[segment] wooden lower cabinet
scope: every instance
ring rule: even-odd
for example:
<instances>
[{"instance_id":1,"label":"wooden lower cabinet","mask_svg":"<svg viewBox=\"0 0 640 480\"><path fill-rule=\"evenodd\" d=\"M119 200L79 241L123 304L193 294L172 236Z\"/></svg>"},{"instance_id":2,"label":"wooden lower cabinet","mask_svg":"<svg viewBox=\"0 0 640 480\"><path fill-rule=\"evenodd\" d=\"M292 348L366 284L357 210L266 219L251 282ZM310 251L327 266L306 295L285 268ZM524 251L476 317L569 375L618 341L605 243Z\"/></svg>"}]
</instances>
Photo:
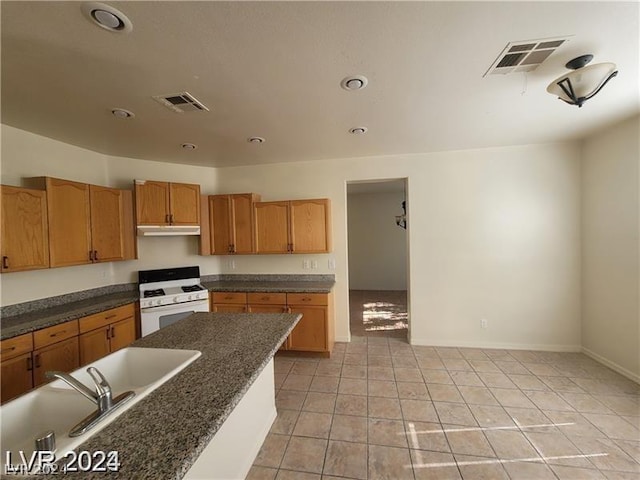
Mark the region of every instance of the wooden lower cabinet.
<instances>
[{"instance_id":1,"label":"wooden lower cabinet","mask_svg":"<svg viewBox=\"0 0 640 480\"><path fill-rule=\"evenodd\" d=\"M333 314L332 293L285 293L263 292L214 292L212 296L212 306L211 311L237 313L245 312L256 313L301 313L302 317L280 349L304 352L314 352L329 356L334 344Z\"/></svg>"},{"instance_id":2,"label":"wooden lower cabinet","mask_svg":"<svg viewBox=\"0 0 640 480\"><path fill-rule=\"evenodd\" d=\"M291 306L291 313L299 313L303 315L299 322L290 334L288 344L288 350L301 351L314 351L323 352L328 350L327 339L327 309L323 306L307 306L303 307L297 306Z\"/></svg>"},{"instance_id":3,"label":"wooden lower cabinet","mask_svg":"<svg viewBox=\"0 0 640 480\"><path fill-rule=\"evenodd\" d=\"M79 319L80 333L79 337L80 351L80 365L86 365L129 345L136 339L135 304L129 304Z\"/></svg>"},{"instance_id":4,"label":"wooden lower cabinet","mask_svg":"<svg viewBox=\"0 0 640 480\"><path fill-rule=\"evenodd\" d=\"M33 367L32 354L30 352L8 360L3 360L1 364L1 391L1 402L3 403L28 391L33 387L33 377L32 373Z\"/></svg>"},{"instance_id":5,"label":"wooden lower cabinet","mask_svg":"<svg viewBox=\"0 0 640 480\"><path fill-rule=\"evenodd\" d=\"M56 371L69 372L79 368L79 346L78 337L76 336L40 349L33 352L33 378L34 388L49 381L45 376L46 371Z\"/></svg>"}]
</instances>

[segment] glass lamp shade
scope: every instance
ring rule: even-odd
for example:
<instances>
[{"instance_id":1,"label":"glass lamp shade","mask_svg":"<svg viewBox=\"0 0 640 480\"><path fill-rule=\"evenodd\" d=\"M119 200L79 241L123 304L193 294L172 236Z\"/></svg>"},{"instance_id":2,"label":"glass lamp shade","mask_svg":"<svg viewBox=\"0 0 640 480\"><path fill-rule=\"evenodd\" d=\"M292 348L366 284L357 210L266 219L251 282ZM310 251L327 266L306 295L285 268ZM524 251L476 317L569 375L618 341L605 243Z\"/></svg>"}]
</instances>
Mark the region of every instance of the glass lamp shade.
<instances>
[{"instance_id":1,"label":"glass lamp shade","mask_svg":"<svg viewBox=\"0 0 640 480\"><path fill-rule=\"evenodd\" d=\"M616 65L613 63L600 63L579 68L568 73L556 79L547 87L547 91L568 103L576 103L560 86L561 82L567 87L568 79L575 95L576 99L582 99L586 100L595 94L611 76L616 70Z\"/></svg>"}]
</instances>

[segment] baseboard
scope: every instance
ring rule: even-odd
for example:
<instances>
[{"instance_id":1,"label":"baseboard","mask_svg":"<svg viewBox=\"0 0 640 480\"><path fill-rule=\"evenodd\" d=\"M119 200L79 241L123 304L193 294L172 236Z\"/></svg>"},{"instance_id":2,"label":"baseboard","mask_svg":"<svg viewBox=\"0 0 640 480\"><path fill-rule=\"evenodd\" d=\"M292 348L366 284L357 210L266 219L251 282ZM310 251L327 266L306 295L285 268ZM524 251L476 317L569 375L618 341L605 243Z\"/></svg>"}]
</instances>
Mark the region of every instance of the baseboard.
<instances>
[{"instance_id":1,"label":"baseboard","mask_svg":"<svg viewBox=\"0 0 640 480\"><path fill-rule=\"evenodd\" d=\"M444 347L480 348L493 349L528 350L559 352L581 352L583 348L579 345L536 344L495 343L491 342L476 342L444 341L435 341L432 339L424 339L412 337L411 342L412 345Z\"/></svg>"},{"instance_id":2,"label":"baseboard","mask_svg":"<svg viewBox=\"0 0 640 480\"><path fill-rule=\"evenodd\" d=\"M582 352L586 355L629 379L635 382L640 384L640 375L636 374L631 371L604 357L590 350L585 347L582 347Z\"/></svg>"},{"instance_id":3,"label":"baseboard","mask_svg":"<svg viewBox=\"0 0 640 480\"><path fill-rule=\"evenodd\" d=\"M335 339L336 343L337 342L349 343L351 339L350 336L336 336Z\"/></svg>"}]
</instances>

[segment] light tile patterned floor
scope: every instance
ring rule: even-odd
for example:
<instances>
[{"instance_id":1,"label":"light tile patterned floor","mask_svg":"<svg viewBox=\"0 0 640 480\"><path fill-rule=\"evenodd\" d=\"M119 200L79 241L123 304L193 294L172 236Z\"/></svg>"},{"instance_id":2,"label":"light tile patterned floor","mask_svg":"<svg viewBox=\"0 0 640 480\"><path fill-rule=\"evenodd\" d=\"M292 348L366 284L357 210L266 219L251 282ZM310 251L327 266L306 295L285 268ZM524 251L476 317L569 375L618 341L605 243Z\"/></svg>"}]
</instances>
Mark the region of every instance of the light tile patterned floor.
<instances>
[{"instance_id":1,"label":"light tile patterned floor","mask_svg":"<svg viewBox=\"0 0 640 480\"><path fill-rule=\"evenodd\" d=\"M337 344L330 360L276 356L275 367L277 418L247 479L435 479L592 479L623 480L640 478L640 386L581 354L525 351L410 346L402 338L373 336L353 337L351 344Z\"/></svg>"}]
</instances>

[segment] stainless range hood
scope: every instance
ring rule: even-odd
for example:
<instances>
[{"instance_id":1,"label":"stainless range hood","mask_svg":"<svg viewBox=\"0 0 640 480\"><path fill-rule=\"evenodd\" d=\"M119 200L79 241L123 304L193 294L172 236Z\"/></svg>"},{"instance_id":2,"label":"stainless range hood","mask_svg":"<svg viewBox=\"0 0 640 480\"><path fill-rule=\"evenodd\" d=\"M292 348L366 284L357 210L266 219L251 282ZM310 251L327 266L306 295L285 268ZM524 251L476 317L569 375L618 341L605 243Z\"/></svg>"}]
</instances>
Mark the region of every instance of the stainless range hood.
<instances>
[{"instance_id":1,"label":"stainless range hood","mask_svg":"<svg viewBox=\"0 0 640 480\"><path fill-rule=\"evenodd\" d=\"M194 225L189 226L187 225L137 225L137 236L177 236L196 235L200 235L200 226Z\"/></svg>"}]
</instances>

